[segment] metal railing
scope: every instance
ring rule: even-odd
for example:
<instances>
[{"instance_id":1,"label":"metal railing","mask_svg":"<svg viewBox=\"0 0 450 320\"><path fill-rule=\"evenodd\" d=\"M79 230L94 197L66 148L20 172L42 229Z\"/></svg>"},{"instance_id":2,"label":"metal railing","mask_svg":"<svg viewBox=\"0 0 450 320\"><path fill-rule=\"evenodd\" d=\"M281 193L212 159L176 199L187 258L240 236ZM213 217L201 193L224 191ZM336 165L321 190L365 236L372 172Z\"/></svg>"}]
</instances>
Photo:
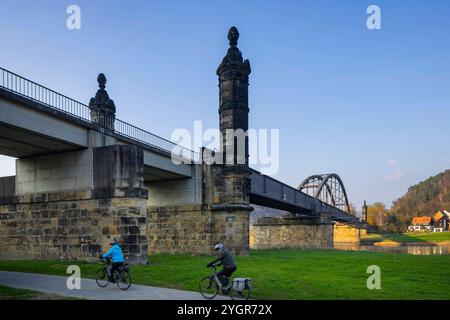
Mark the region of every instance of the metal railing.
<instances>
[{"instance_id":1,"label":"metal railing","mask_svg":"<svg viewBox=\"0 0 450 320\"><path fill-rule=\"evenodd\" d=\"M27 79L20 76L12 72L2 68L0 68L1 73L0 82L0 87L8 91L44 105L58 110L84 120L90 121L90 111L88 107L80 102L77 101Z\"/></svg>"},{"instance_id":2,"label":"metal railing","mask_svg":"<svg viewBox=\"0 0 450 320\"><path fill-rule=\"evenodd\" d=\"M151 133L147 131L130 124L119 119L115 118L114 121L114 131L118 134L122 136L142 143L171 153L180 158L186 158L191 161L197 161L199 154L185 147L183 147L171 141ZM174 149L176 146L179 152L175 154Z\"/></svg>"},{"instance_id":3,"label":"metal railing","mask_svg":"<svg viewBox=\"0 0 450 320\"><path fill-rule=\"evenodd\" d=\"M175 146L181 151L182 157L187 158L192 161L197 160L198 154L190 149L180 146L168 140L116 118L92 122L90 110L88 106L82 103L32 81L5 69L0 67L0 88L50 108L54 109L90 123L93 123L105 129L110 130L119 135L167 152L171 153ZM180 156L180 152L176 155Z\"/></svg>"}]
</instances>

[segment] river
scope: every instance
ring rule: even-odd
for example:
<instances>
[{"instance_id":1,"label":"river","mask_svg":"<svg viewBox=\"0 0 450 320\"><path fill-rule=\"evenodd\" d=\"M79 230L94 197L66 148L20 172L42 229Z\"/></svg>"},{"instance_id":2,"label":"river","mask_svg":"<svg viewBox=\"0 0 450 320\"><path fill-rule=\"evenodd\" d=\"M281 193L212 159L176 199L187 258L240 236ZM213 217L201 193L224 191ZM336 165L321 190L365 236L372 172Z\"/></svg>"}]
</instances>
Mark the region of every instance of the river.
<instances>
[{"instance_id":1,"label":"river","mask_svg":"<svg viewBox=\"0 0 450 320\"><path fill-rule=\"evenodd\" d=\"M387 246L364 245L348 244L335 244L334 247L337 250L367 251L381 252L394 253L399 253L417 255L446 255L450 254L450 246L424 245L409 245Z\"/></svg>"}]
</instances>

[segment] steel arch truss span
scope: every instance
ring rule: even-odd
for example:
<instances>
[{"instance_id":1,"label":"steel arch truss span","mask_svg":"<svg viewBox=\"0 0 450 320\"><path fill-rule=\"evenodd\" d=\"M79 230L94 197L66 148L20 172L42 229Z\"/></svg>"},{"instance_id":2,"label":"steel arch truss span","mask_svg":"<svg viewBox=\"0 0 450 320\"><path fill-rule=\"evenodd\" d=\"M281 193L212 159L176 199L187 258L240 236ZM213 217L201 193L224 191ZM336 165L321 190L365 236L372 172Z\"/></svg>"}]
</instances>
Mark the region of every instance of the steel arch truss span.
<instances>
[{"instance_id":1,"label":"steel arch truss span","mask_svg":"<svg viewBox=\"0 0 450 320\"><path fill-rule=\"evenodd\" d=\"M299 185L298 190L299 190L322 201L339 209L348 213L350 213L350 208L348 200L346 191L343 183L340 177L336 174L333 173L331 174L313 175L307 178Z\"/></svg>"}]
</instances>

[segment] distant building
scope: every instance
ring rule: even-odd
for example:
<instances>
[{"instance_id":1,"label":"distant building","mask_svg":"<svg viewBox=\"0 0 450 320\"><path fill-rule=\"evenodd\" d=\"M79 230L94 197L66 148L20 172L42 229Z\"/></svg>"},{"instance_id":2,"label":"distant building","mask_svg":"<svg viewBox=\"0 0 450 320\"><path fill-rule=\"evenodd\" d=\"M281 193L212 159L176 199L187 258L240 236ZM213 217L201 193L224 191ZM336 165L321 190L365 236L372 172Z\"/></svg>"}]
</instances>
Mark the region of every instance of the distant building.
<instances>
[{"instance_id":1,"label":"distant building","mask_svg":"<svg viewBox=\"0 0 450 320\"><path fill-rule=\"evenodd\" d=\"M434 223L433 217L428 217L425 216L421 217L413 217L411 224L408 228L408 231L413 231L411 232L418 231L431 231Z\"/></svg>"},{"instance_id":2,"label":"distant building","mask_svg":"<svg viewBox=\"0 0 450 320\"><path fill-rule=\"evenodd\" d=\"M444 210L440 210L432 217L425 216L419 217L413 217L411 223L408 228L408 231L412 232L419 231L427 231L440 232L449 231L450 227L450 212Z\"/></svg>"},{"instance_id":3,"label":"distant building","mask_svg":"<svg viewBox=\"0 0 450 320\"><path fill-rule=\"evenodd\" d=\"M437 212L433 218L434 222L433 227L433 232L442 232L447 231L449 230L450 218L450 213L445 210L439 210L441 211Z\"/></svg>"}]
</instances>

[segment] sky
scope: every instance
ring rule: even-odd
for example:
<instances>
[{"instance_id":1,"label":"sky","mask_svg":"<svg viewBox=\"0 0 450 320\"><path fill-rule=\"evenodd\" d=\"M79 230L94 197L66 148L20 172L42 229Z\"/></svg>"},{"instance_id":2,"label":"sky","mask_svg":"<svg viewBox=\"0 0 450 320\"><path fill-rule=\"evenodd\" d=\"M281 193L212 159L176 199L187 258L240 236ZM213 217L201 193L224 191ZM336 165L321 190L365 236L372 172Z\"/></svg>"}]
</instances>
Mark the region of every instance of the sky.
<instances>
[{"instance_id":1,"label":"sky","mask_svg":"<svg viewBox=\"0 0 450 320\"><path fill-rule=\"evenodd\" d=\"M389 206L411 186L450 167L450 127L450 1L315 0L305 1L216 0L144 1L79 1L45 1L0 0L0 66L87 104L97 89L96 77L99 72L105 73L108 80L106 89L116 105L117 117L168 139L176 128L193 129L194 121L202 120L205 128L218 128L218 81L215 72L228 47L227 30L234 25L239 29L240 35L238 46L253 68L249 82L250 127L257 129L280 129L280 170L274 177L295 187L310 174L335 172L343 179L350 200L359 210L364 199L370 203L381 201ZM81 8L81 30L70 30L66 28L67 6L75 4ZM366 25L368 5L377 4L381 10L381 30L369 30ZM0 176L14 174L14 159L0 156Z\"/></svg>"}]
</instances>

